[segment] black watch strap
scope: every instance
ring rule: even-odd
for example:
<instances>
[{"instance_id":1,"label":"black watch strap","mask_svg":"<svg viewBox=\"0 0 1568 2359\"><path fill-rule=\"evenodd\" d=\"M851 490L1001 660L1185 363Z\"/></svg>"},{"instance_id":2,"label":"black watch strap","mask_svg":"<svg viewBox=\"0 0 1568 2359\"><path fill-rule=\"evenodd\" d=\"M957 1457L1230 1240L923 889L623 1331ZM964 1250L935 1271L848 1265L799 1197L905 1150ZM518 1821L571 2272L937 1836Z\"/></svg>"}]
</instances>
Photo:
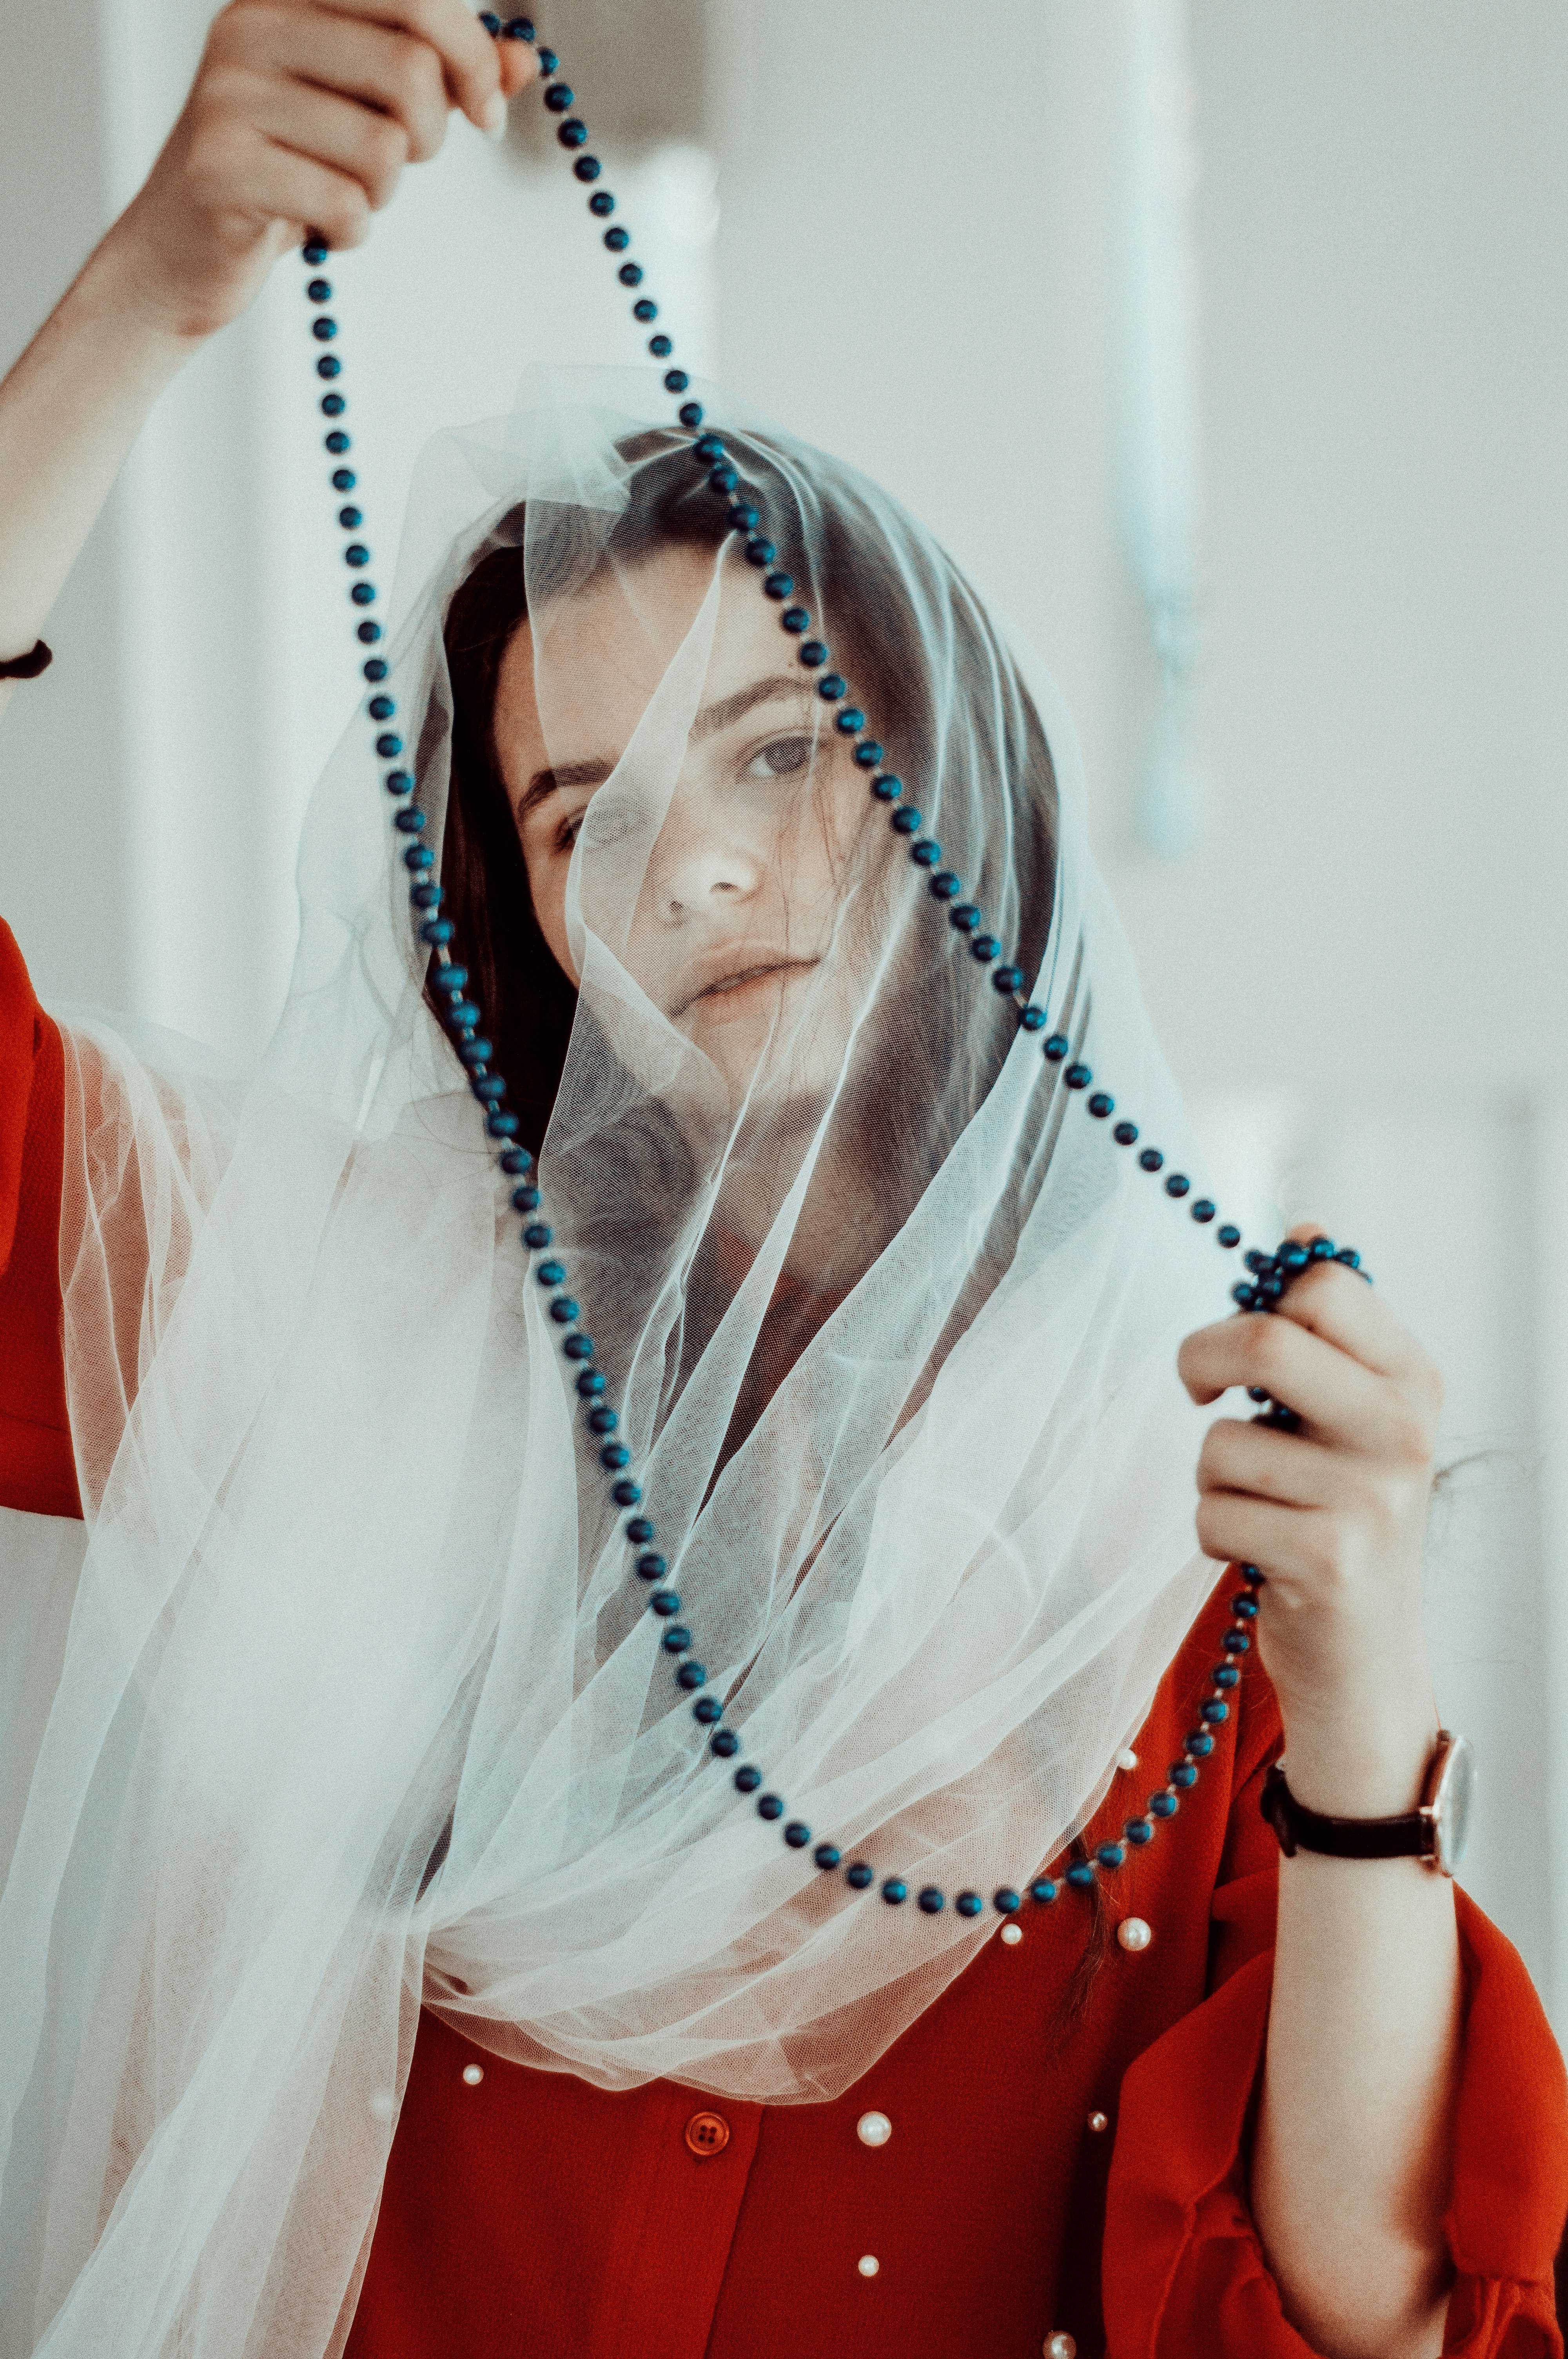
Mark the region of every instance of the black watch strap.
<instances>
[{"instance_id":1,"label":"black watch strap","mask_svg":"<svg viewBox=\"0 0 1568 2359\"><path fill-rule=\"evenodd\" d=\"M43 672L52 661L52 651L40 638L27 654L15 658L0 661L0 679L33 679Z\"/></svg>"},{"instance_id":2,"label":"black watch strap","mask_svg":"<svg viewBox=\"0 0 1568 2359\"><path fill-rule=\"evenodd\" d=\"M1430 1812L1422 1809L1387 1818L1361 1820L1318 1813L1305 1807L1291 1793L1282 1767L1277 1763L1267 1772L1261 1796L1261 1814L1272 1825L1285 1856L1293 1856L1298 1849L1332 1856L1357 1859L1382 1859L1405 1856L1432 1857L1435 1849L1435 1826Z\"/></svg>"}]
</instances>

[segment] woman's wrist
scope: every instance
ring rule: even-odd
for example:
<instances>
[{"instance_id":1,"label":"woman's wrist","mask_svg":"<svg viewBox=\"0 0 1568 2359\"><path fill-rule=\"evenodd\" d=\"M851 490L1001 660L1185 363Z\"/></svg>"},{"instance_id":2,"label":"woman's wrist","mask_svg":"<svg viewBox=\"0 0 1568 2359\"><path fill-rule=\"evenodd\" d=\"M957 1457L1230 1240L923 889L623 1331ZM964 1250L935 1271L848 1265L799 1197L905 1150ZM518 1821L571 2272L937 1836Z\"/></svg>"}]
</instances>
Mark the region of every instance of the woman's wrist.
<instances>
[{"instance_id":1,"label":"woman's wrist","mask_svg":"<svg viewBox=\"0 0 1568 2359\"><path fill-rule=\"evenodd\" d=\"M1292 1793L1304 1807L1334 1817L1373 1818L1400 1814L1416 1809L1439 1729L1439 1719L1423 1647L1419 1659L1409 1663L1402 1675L1370 1682L1362 1692L1358 1683L1346 1683L1332 1697L1299 1704L1281 1696L1286 1768Z\"/></svg>"}]
</instances>

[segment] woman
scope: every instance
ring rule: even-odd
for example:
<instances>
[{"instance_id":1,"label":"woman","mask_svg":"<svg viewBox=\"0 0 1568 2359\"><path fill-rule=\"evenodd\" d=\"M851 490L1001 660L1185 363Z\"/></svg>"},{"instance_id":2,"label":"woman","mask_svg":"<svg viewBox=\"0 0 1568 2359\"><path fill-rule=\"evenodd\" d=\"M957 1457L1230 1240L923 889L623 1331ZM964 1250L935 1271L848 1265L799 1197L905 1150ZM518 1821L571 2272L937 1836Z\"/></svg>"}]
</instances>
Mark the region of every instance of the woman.
<instances>
[{"instance_id":1,"label":"woman","mask_svg":"<svg viewBox=\"0 0 1568 2359\"><path fill-rule=\"evenodd\" d=\"M1419 1603L1438 1380L1378 1296L1334 1263L1314 1266L1273 1317L1198 1326L1224 1258L1038 1053L1047 1015L1177 1161L1183 1125L1085 847L1071 736L1047 680L925 534L870 484L735 412L718 417L739 477L727 504L622 381L547 386L520 418L438 451L412 503L416 590L372 678L406 864L391 860L353 735L320 788L302 850L302 941L286 1018L248 1089L38 1009L13 949L5 978L5 1487L16 1700L0 1775L10 1860L0 1943L21 2021L6 2062L5 2353L578 2353L1027 2352L1470 2354L1558 2350L1548 2279L1568 2183L1561 2065L1517 1956L1421 1858L1281 1854L1258 1799L1284 1738L1296 1804L1358 1821L1411 1812L1439 1744ZM532 71L523 42L492 44L456 0L239 0L219 17L187 109L145 188L0 391L0 651L24 656L151 398L308 224L347 245L458 103L478 124ZM1197 1404L1246 1386L1290 1402L1301 1422L1195 1419L1169 1373ZM465 1067L526 1223L522 1258Z\"/></svg>"}]
</instances>

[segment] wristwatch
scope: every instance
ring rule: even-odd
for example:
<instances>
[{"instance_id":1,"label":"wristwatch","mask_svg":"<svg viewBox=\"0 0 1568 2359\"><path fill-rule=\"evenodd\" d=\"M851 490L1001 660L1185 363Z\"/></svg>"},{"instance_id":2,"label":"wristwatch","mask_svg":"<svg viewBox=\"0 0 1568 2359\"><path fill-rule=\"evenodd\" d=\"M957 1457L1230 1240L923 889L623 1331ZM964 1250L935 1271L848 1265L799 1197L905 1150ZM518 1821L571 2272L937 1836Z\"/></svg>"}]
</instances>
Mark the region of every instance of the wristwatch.
<instances>
[{"instance_id":1,"label":"wristwatch","mask_svg":"<svg viewBox=\"0 0 1568 2359\"><path fill-rule=\"evenodd\" d=\"M1467 1838L1476 1779L1475 1752L1466 1737L1441 1729L1417 1809L1405 1814L1366 1820L1321 1814L1303 1806L1289 1790L1282 1758L1266 1775L1261 1798L1262 1815L1272 1825L1285 1856L1293 1856L1298 1849L1346 1859L1375 1859L1417 1856L1438 1872L1452 1877L1460 1863Z\"/></svg>"}]
</instances>

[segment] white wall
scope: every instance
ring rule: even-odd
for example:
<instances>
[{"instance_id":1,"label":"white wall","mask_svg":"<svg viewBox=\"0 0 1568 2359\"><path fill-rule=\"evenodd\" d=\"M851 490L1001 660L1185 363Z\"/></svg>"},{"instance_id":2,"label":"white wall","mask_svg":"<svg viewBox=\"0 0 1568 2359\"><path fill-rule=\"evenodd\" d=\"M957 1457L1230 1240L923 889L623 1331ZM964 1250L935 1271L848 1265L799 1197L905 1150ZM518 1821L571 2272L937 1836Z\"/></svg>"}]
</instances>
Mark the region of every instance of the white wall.
<instances>
[{"instance_id":1,"label":"white wall","mask_svg":"<svg viewBox=\"0 0 1568 2359\"><path fill-rule=\"evenodd\" d=\"M1560 1602L1568 1593L1568 973L1555 907L1568 872L1568 669L1561 663L1568 554L1568 302L1561 248L1568 181L1558 96L1568 76L1568 16L1550 2L1194 0L1207 500L1206 842L1191 862L1165 867L1132 845L1130 782L1153 685L1141 620L1109 526L1110 228L1122 8L1055 0L864 0L832 13L711 0L705 81L721 209L710 288L687 255L687 302L712 303L720 371L738 391L876 473L922 512L1043 647L1073 700L1090 768L1093 823L1160 1027L1233 1194L1315 1214L1354 1239L1449 1373L1448 1454L1482 1460L1456 1477L1434 1530L1432 1610L1446 1712L1481 1741L1487 1796L1469 1880L1568 2011L1568 1854L1553 1859L1549 1801L1568 1792L1547 1714L1568 1661ZM296 264L285 263L257 315L216 342L172 397L50 628L62 658L0 733L0 785L15 844L5 906L45 989L115 1001L242 1045L263 1029L287 957L289 846L309 777L353 701L352 645L319 454ZM333 265L372 544L385 565L413 448L432 426L501 407L529 357L621 357L626 331L572 185L458 126L361 255ZM86 12L23 12L0 97L0 215L8 224L0 359L20 346L169 116L206 10L103 0L104 39Z\"/></svg>"}]
</instances>

